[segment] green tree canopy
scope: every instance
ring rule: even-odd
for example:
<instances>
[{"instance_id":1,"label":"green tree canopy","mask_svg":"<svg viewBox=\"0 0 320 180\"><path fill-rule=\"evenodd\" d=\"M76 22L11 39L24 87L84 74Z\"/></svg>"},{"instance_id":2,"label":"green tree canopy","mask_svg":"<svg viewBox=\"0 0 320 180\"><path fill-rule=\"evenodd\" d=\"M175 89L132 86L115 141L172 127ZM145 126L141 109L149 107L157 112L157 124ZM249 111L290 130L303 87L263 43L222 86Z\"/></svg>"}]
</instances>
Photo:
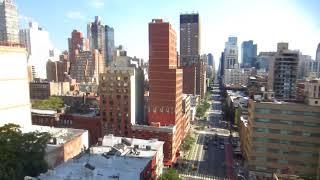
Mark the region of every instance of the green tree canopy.
<instances>
[{"instance_id":1,"label":"green tree canopy","mask_svg":"<svg viewBox=\"0 0 320 180\"><path fill-rule=\"evenodd\" d=\"M55 97L51 96L52 97L48 97L50 98L46 100L35 100L32 102L32 106L33 108L44 109L58 109L64 107L64 103L63 99L59 97Z\"/></svg>"},{"instance_id":2,"label":"green tree canopy","mask_svg":"<svg viewBox=\"0 0 320 180\"><path fill-rule=\"evenodd\" d=\"M181 178L180 178L178 173L175 169L171 168L170 168L157 179L159 180L181 180Z\"/></svg>"},{"instance_id":3,"label":"green tree canopy","mask_svg":"<svg viewBox=\"0 0 320 180\"><path fill-rule=\"evenodd\" d=\"M45 154L45 150L48 142L50 138L50 133L45 133L37 132L23 133L19 130L20 126L13 124L6 124L0 128L0 179L22 179L26 176L37 176L41 173L47 171L47 164L44 158Z\"/></svg>"}]
</instances>

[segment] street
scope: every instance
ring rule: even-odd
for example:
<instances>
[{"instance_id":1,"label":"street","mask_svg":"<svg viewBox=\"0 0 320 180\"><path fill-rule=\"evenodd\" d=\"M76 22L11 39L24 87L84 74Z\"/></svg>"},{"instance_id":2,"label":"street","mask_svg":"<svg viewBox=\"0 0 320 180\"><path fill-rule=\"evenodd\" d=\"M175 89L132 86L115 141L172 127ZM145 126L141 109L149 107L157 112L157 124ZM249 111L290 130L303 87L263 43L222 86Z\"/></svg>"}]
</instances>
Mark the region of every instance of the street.
<instances>
[{"instance_id":1,"label":"street","mask_svg":"<svg viewBox=\"0 0 320 180\"><path fill-rule=\"evenodd\" d=\"M191 150L191 156L187 159L183 160L187 167L183 167L180 169L180 173L184 179L235 179L233 173L233 152L229 139L230 132L228 128L228 122L224 122L224 115L222 111L222 105L221 101L220 90L218 84L214 84L212 93L212 97L210 97L210 108L207 112L207 119L198 120L196 125L206 127L201 130L193 130L197 134L196 139L196 143Z\"/></svg>"}]
</instances>

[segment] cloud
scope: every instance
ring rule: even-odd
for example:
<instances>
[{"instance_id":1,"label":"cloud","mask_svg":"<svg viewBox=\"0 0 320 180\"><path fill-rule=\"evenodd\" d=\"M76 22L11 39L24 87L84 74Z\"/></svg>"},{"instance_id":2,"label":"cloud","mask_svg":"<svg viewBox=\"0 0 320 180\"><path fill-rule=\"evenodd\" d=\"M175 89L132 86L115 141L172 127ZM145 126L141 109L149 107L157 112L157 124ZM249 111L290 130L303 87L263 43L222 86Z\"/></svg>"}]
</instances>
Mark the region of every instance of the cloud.
<instances>
[{"instance_id":1,"label":"cloud","mask_svg":"<svg viewBox=\"0 0 320 180\"><path fill-rule=\"evenodd\" d=\"M90 3L91 6L98 9L103 8L105 4L104 1L105 0L91 0Z\"/></svg>"},{"instance_id":2,"label":"cloud","mask_svg":"<svg viewBox=\"0 0 320 180\"><path fill-rule=\"evenodd\" d=\"M70 11L68 12L67 12L66 16L68 17L66 18L73 19L84 19L85 18L84 15L77 11Z\"/></svg>"}]
</instances>

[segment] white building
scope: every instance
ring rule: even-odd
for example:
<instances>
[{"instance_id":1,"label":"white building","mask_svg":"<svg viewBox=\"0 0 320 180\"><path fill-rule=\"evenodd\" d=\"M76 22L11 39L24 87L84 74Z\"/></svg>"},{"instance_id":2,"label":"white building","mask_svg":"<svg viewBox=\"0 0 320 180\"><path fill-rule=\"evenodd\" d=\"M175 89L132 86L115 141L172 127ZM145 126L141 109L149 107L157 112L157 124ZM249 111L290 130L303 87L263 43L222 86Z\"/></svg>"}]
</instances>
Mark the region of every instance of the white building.
<instances>
[{"instance_id":1,"label":"white building","mask_svg":"<svg viewBox=\"0 0 320 180\"><path fill-rule=\"evenodd\" d=\"M4 124L11 123L17 124L23 127L31 125L31 109L30 99L28 78L27 65L27 53L24 48L4 46L0 46L0 61L1 59L0 73L0 126L3 126Z\"/></svg>"},{"instance_id":2,"label":"white building","mask_svg":"<svg viewBox=\"0 0 320 180\"><path fill-rule=\"evenodd\" d=\"M152 179L162 174L163 162L163 141L151 140L146 140L130 138L115 137L111 135L103 137L102 146L92 147L90 149L90 153L81 154L73 159L70 160L52 170L48 170L48 172L39 176L39 179L53 180L60 179L78 179L101 180L111 180L118 179L129 180Z\"/></svg>"},{"instance_id":3,"label":"white building","mask_svg":"<svg viewBox=\"0 0 320 180\"><path fill-rule=\"evenodd\" d=\"M16 5L10 0L4 0L2 1L0 0L0 42L9 43L19 43L19 28L18 13Z\"/></svg>"},{"instance_id":4,"label":"white building","mask_svg":"<svg viewBox=\"0 0 320 180\"><path fill-rule=\"evenodd\" d=\"M21 29L19 33L20 43L25 45L27 49L28 55L28 62L33 68L33 77L38 78L46 79L46 64L49 59L55 59L54 56L58 56L57 50L54 50L53 46L49 37L49 33L38 26L38 24L34 22L30 22L29 24L29 28L27 29Z\"/></svg>"},{"instance_id":5,"label":"white building","mask_svg":"<svg viewBox=\"0 0 320 180\"><path fill-rule=\"evenodd\" d=\"M246 69L240 68L242 69L237 68L235 69L225 69L225 75L224 73L223 83L227 86L246 86L248 82L248 79L251 74L251 70L250 69Z\"/></svg>"},{"instance_id":6,"label":"white building","mask_svg":"<svg viewBox=\"0 0 320 180\"><path fill-rule=\"evenodd\" d=\"M224 56L224 69L232 69L237 68L239 67L238 58L238 52L237 37L229 37L227 42L225 43Z\"/></svg>"},{"instance_id":7,"label":"white building","mask_svg":"<svg viewBox=\"0 0 320 180\"><path fill-rule=\"evenodd\" d=\"M78 155L84 151L89 147L88 130L79 129L65 128L60 128L45 126L34 125L24 128L20 128L23 133L33 132L35 131L42 132L46 132L50 134L52 138L50 142L48 143L46 148L45 159L47 163L49 168L53 168L57 166ZM38 112L50 114L57 113L52 110L35 110Z\"/></svg>"}]
</instances>

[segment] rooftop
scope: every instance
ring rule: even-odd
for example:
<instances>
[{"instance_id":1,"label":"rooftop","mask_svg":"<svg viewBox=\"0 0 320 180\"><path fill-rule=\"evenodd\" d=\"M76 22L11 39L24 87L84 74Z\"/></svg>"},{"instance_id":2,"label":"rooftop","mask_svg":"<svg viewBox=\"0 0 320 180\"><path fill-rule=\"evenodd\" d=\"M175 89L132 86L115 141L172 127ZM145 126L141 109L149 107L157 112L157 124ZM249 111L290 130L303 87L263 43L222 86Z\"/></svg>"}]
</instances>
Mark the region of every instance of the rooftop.
<instances>
[{"instance_id":1,"label":"rooftop","mask_svg":"<svg viewBox=\"0 0 320 180\"><path fill-rule=\"evenodd\" d=\"M129 138L116 137L112 135L103 137L102 146L94 147L90 148L90 153L85 153L78 156L57 167L53 170L50 170L46 173L39 176L38 178L47 180L64 179L93 179L97 180L120 179L128 179L132 180L136 179L140 179L140 173L143 171L150 161L156 154L159 148L163 148L164 141L152 140L148 140Z\"/></svg>"},{"instance_id":2,"label":"rooftop","mask_svg":"<svg viewBox=\"0 0 320 180\"><path fill-rule=\"evenodd\" d=\"M60 145L71 140L75 137L79 136L88 130L77 129L67 128L57 128L53 127L45 126L32 125L32 126L21 128L21 130L24 134L25 133L37 131L42 132L47 132L52 135L52 137L57 139L57 145Z\"/></svg>"}]
</instances>

